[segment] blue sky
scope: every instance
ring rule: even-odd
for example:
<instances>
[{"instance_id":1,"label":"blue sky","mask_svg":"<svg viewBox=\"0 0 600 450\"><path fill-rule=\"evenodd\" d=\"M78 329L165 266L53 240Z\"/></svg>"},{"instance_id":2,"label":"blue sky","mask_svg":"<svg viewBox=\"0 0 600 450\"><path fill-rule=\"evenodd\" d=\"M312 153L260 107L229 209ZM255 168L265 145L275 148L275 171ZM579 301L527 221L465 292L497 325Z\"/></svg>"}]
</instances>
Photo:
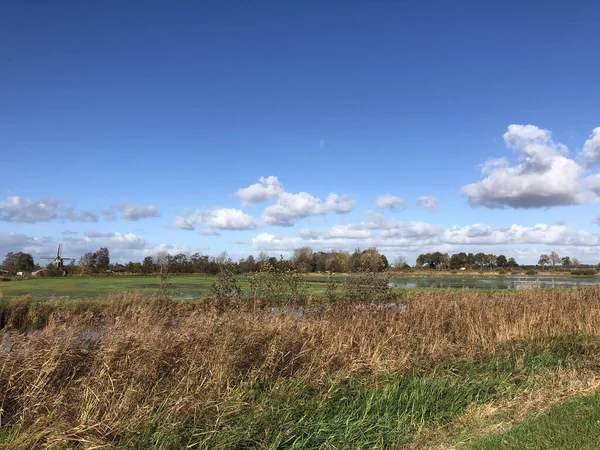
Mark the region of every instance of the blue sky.
<instances>
[{"instance_id":1,"label":"blue sky","mask_svg":"<svg viewBox=\"0 0 600 450\"><path fill-rule=\"evenodd\" d=\"M0 74L0 257L8 251L27 251L42 257L60 240L71 257L108 245L114 260L137 260L161 250L217 254L225 249L234 259L261 251L287 255L295 247L307 245L317 250L377 247L392 259L401 254L410 261L424 251L482 251L516 257L518 262L536 262L540 253L555 250L594 264L600 261L599 213L600 111L598 2L474 1L214 2L56 2L8 2L0 12L0 47L3 62Z\"/></svg>"}]
</instances>

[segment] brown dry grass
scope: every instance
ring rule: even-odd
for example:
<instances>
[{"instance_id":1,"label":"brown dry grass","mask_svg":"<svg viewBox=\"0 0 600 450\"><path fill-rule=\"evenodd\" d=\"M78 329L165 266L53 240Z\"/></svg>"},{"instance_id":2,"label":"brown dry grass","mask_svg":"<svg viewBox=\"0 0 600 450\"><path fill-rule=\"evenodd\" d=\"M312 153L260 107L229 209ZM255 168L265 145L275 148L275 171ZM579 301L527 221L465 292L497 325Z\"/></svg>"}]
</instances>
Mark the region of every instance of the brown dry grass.
<instances>
[{"instance_id":1,"label":"brown dry grass","mask_svg":"<svg viewBox=\"0 0 600 450\"><path fill-rule=\"evenodd\" d=\"M457 291L423 290L406 293L401 300L408 308L383 308L372 305L344 304L305 314L302 319L260 311L235 310L219 312L206 305L185 303L175 304L156 303L137 296L117 296L101 308L60 309L49 316L46 327L26 334L6 327L0 342L0 427L23 426L36 431L22 434L10 444L10 449L46 447L59 442L78 442L87 448L102 447L121 440L158 419L165 428L178 426L183 417L220 417L219 399L239 386L289 377L317 380L358 376L372 377L387 371L407 371L451 356L470 357L482 352L492 353L521 338L538 340L569 334L599 335L600 327L600 288L583 288L575 290L533 290L521 292L482 293L466 290Z\"/></svg>"}]
</instances>

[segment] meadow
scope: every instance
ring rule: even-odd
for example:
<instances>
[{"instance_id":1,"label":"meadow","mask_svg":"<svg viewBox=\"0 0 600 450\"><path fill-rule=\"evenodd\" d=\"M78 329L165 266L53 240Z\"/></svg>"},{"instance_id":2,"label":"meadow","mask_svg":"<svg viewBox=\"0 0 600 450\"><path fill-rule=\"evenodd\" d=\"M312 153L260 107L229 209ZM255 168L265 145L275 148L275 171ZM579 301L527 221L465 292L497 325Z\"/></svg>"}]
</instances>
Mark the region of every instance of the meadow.
<instances>
[{"instance_id":1,"label":"meadow","mask_svg":"<svg viewBox=\"0 0 600 450\"><path fill-rule=\"evenodd\" d=\"M243 448L593 448L600 446L598 388L600 384L600 287L583 287L575 289L534 289L523 291L484 291L460 289L408 289L399 294L390 291L376 301L355 298L348 293L334 301L303 301L301 315L270 308L268 300L242 294L229 298L226 307L216 298L203 301L172 301L168 295L146 292L124 293L74 301L3 297L0 301L0 449L33 449L118 448L128 449Z\"/></svg>"},{"instance_id":2,"label":"meadow","mask_svg":"<svg viewBox=\"0 0 600 450\"><path fill-rule=\"evenodd\" d=\"M75 276L69 277L16 279L12 281L0 281L0 292L4 297L11 298L30 295L36 299L65 298L75 299L104 297L110 294L126 292L152 294L165 283L156 274L147 276ZM512 289L537 285L549 287L592 285L600 283L600 277L588 276L570 276L566 274L541 274L530 277L524 274L508 275L469 273L452 274L448 272L439 274L429 272L399 273L389 275L390 281L399 288L426 288L430 287L455 288L467 287L479 289ZM209 291L213 283L218 277L211 275L195 274L191 275L171 275L167 281L171 296L176 299L200 299ZM301 277L310 295L323 296L326 290L327 274L311 274ZM243 290L249 289L249 277L238 274L236 281ZM348 275L338 274L333 276L334 280L342 284Z\"/></svg>"}]
</instances>

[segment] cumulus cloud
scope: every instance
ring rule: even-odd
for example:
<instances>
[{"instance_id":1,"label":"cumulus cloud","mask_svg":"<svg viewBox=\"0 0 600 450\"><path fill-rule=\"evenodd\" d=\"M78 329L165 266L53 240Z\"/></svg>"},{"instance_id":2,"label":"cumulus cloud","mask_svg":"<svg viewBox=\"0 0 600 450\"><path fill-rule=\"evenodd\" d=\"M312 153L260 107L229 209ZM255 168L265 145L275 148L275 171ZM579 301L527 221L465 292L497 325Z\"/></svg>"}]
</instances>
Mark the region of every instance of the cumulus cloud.
<instances>
[{"instance_id":1,"label":"cumulus cloud","mask_svg":"<svg viewBox=\"0 0 600 450\"><path fill-rule=\"evenodd\" d=\"M64 211L59 218L66 221L83 222L98 222L99 216L95 213L91 211L83 211L79 213L75 211L75 209L71 207L64 209Z\"/></svg>"},{"instance_id":2,"label":"cumulus cloud","mask_svg":"<svg viewBox=\"0 0 600 450\"><path fill-rule=\"evenodd\" d=\"M432 196L422 196L418 198L417 202L417 206L419 206L428 210L432 211L436 210L438 206L438 199Z\"/></svg>"},{"instance_id":3,"label":"cumulus cloud","mask_svg":"<svg viewBox=\"0 0 600 450\"><path fill-rule=\"evenodd\" d=\"M404 208L407 206L406 201L400 197L389 194L385 194L377 197L375 201L375 208L380 209L389 209L394 210Z\"/></svg>"},{"instance_id":4,"label":"cumulus cloud","mask_svg":"<svg viewBox=\"0 0 600 450\"><path fill-rule=\"evenodd\" d=\"M265 201L266 200L275 198L285 190L283 186L279 181L277 176L269 176L267 177L261 177L258 183L253 184L245 188L241 188L234 194L242 200L244 204L248 204Z\"/></svg>"},{"instance_id":5,"label":"cumulus cloud","mask_svg":"<svg viewBox=\"0 0 600 450\"><path fill-rule=\"evenodd\" d=\"M220 233L217 232L213 230L200 230L198 233L202 236L207 236L205 237L212 236L220 236Z\"/></svg>"},{"instance_id":6,"label":"cumulus cloud","mask_svg":"<svg viewBox=\"0 0 600 450\"><path fill-rule=\"evenodd\" d=\"M258 225L256 220L252 217L240 210L232 208L214 208L210 209L198 209L195 213L191 214L187 212L180 216L176 216L175 221L174 228L186 230L194 230L199 226L204 226L211 229L203 233L211 233L211 231L216 229L225 230L251 230L256 229Z\"/></svg>"},{"instance_id":7,"label":"cumulus cloud","mask_svg":"<svg viewBox=\"0 0 600 450\"><path fill-rule=\"evenodd\" d=\"M111 261L122 261L135 260L145 252L154 249L155 245L147 242L141 237L131 233L101 233L87 232L94 237L84 236L63 236L61 240L63 256L78 258L85 253L95 251L102 247L107 247L110 251ZM45 256L55 254L58 240L49 236L38 237L15 233L0 233L0 248L7 253L11 251L16 252L22 251L33 255L35 259Z\"/></svg>"},{"instance_id":8,"label":"cumulus cloud","mask_svg":"<svg viewBox=\"0 0 600 450\"><path fill-rule=\"evenodd\" d=\"M345 195L329 194L325 202L305 192L295 194L284 192L279 195L277 203L269 206L263 212L262 218L267 224L288 227L293 226L296 220L312 216L324 215L329 212L335 212L341 214L349 212L353 209L355 202Z\"/></svg>"},{"instance_id":9,"label":"cumulus cloud","mask_svg":"<svg viewBox=\"0 0 600 450\"><path fill-rule=\"evenodd\" d=\"M587 160L587 164L591 166L600 164L600 127L596 127L592 132L589 138L585 142L581 154L582 157Z\"/></svg>"},{"instance_id":10,"label":"cumulus cloud","mask_svg":"<svg viewBox=\"0 0 600 450\"><path fill-rule=\"evenodd\" d=\"M146 218L155 217L159 217L160 213L156 207L152 205L138 205L131 203L127 202L120 205L119 208L122 216L125 220L136 221Z\"/></svg>"},{"instance_id":11,"label":"cumulus cloud","mask_svg":"<svg viewBox=\"0 0 600 450\"><path fill-rule=\"evenodd\" d=\"M506 146L512 149L518 160L518 164L511 167L505 159L492 160L482 166L481 173L486 177L481 181L464 186L461 190L462 195L466 197L470 205L492 208L546 208L556 206L581 204L591 197L583 189L585 184L580 180L585 170L573 160L567 157L567 148L562 144L553 142L551 132L532 125L518 125L514 124L509 126L504 138ZM586 142L587 146L583 153L589 158L593 157L595 135Z\"/></svg>"},{"instance_id":12,"label":"cumulus cloud","mask_svg":"<svg viewBox=\"0 0 600 450\"><path fill-rule=\"evenodd\" d=\"M32 223L48 221L57 218L57 203L54 197L39 201L35 201L17 196L10 196L5 200L0 202L0 221L22 223Z\"/></svg>"},{"instance_id":13,"label":"cumulus cloud","mask_svg":"<svg viewBox=\"0 0 600 450\"><path fill-rule=\"evenodd\" d=\"M514 224L509 227L495 229L485 224L475 224L463 226L455 226L445 229L439 225L415 222L389 222L381 223L382 228L375 230L371 228L372 222L347 225L342 228L336 227L323 231L302 229L296 236L285 236L268 233L261 233L249 240L250 246L256 251L291 253L296 248L308 246L316 251L333 249L351 251L357 248L377 247L382 252L409 254L415 257L420 253L438 251L451 253L465 251L502 253L526 259L531 263L535 263L540 254L551 249L574 256L597 260L600 256L600 234L572 229L562 225L554 225L540 224L532 226L526 226ZM519 258L519 262L526 262ZM366 232L359 233L360 229Z\"/></svg>"},{"instance_id":14,"label":"cumulus cloud","mask_svg":"<svg viewBox=\"0 0 600 450\"><path fill-rule=\"evenodd\" d=\"M100 214L104 219L109 221L113 221L117 219L117 216L116 209L113 207L109 208L100 210Z\"/></svg>"}]
</instances>

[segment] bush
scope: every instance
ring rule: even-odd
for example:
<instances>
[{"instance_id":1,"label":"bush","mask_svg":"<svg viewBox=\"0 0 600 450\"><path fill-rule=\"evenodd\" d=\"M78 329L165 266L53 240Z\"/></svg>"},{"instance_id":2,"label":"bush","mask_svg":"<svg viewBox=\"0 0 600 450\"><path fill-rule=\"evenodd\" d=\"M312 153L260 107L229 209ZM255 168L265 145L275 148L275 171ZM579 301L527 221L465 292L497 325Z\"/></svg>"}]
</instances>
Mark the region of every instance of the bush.
<instances>
[{"instance_id":1,"label":"bush","mask_svg":"<svg viewBox=\"0 0 600 450\"><path fill-rule=\"evenodd\" d=\"M497 273L501 275L503 275L507 273L507 270L502 268L501 268L497 270Z\"/></svg>"},{"instance_id":2,"label":"bush","mask_svg":"<svg viewBox=\"0 0 600 450\"><path fill-rule=\"evenodd\" d=\"M363 301L374 301L387 299L390 294L390 278L388 273L382 272L375 272L367 270L351 273L346 280L345 287L347 298Z\"/></svg>"},{"instance_id":3,"label":"bush","mask_svg":"<svg viewBox=\"0 0 600 450\"><path fill-rule=\"evenodd\" d=\"M588 269L576 269L572 271L571 270L571 275L584 276L593 276L597 274L597 273L596 269L590 268L586 268Z\"/></svg>"},{"instance_id":4,"label":"bush","mask_svg":"<svg viewBox=\"0 0 600 450\"><path fill-rule=\"evenodd\" d=\"M271 306L276 305L303 305L307 299L306 286L303 280L303 276L292 269L281 264L274 264L266 263L261 266L260 272L249 278L250 287L249 296L255 303L265 301Z\"/></svg>"},{"instance_id":5,"label":"bush","mask_svg":"<svg viewBox=\"0 0 600 450\"><path fill-rule=\"evenodd\" d=\"M222 310L231 305L232 301L241 296L242 290L235 277L235 264L230 260L223 264L220 270L219 278L213 282L208 295L209 300L214 301L218 309Z\"/></svg>"},{"instance_id":6,"label":"bush","mask_svg":"<svg viewBox=\"0 0 600 450\"><path fill-rule=\"evenodd\" d=\"M530 269L525 272L526 275L536 275L538 272L537 271L533 269Z\"/></svg>"}]
</instances>

